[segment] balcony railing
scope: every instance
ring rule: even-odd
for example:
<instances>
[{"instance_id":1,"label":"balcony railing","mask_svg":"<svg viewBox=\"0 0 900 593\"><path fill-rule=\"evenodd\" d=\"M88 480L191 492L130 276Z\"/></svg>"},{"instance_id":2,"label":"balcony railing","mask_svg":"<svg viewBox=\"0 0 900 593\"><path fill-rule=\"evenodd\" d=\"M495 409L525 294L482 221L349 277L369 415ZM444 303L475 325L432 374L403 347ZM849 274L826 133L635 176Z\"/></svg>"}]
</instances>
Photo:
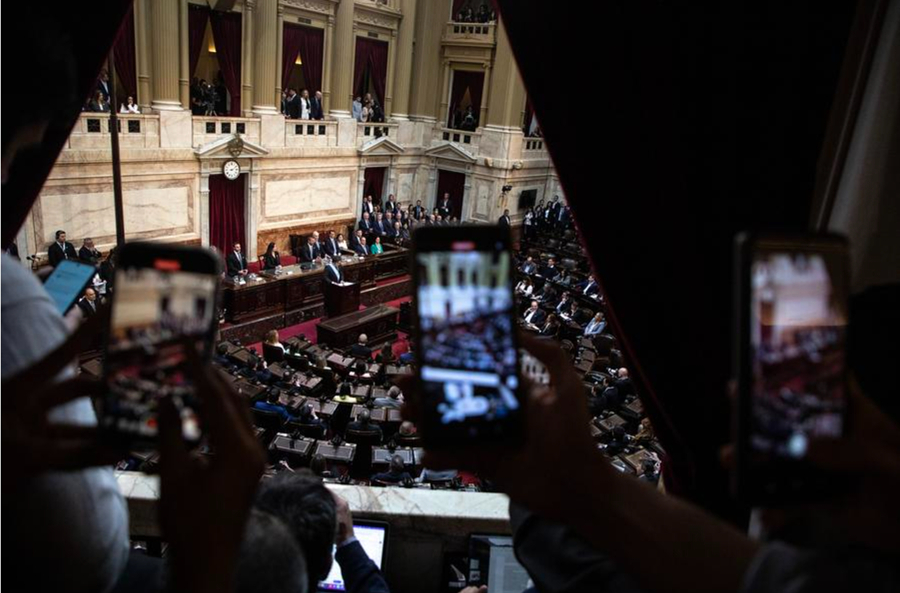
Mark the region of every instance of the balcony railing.
<instances>
[{"instance_id":1,"label":"balcony railing","mask_svg":"<svg viewBox=\"0 0 900 593\"><path fill-rule=\"evenodd\" d=\"M192 123L193 128L192 141L194 146L203 145L213 141L223 136L238 134L253 142L260 143L260 120L255 118L204 116L192 116Z\"/></svg>"},{"instance_id":2,"label":"balcony railing","mask_svg":"<svg viewBox=\"0 0 900 593\"><path fill-rule=\"evenodd\" d=\"M544 152L544 142L543 138L535 137L527 137L523 139L523 149L525 153L537 153Z\"/></svg>"},{"instance_id":3,"label":"balcony railing","mask_svg":"<svg viewBox=\"0 0 900 593\"><path fill-rule=\"evenodd\" d=\"M359 147L374 139L386 136L397 142L397 133L399 129L399 124L393 123L379 123L366 122L358 124L357 131L357 141Z\"/></svg>"},{"instance_id":4,"label":"balcony railing","mask_svg":"<svg viewBox=\"0 0 900 593\"><path fill-rule=\"evenodd\" d=\"M496 22L482 23L473 23L447 22L443 37L444 42L485 44L494 45L496 38Z\"/></svg>"},{"instance_id":5,"label":"balcony railing","mask_svg":"<svg viewBox=\"0 0 900 593\"><path fill-rule=\"evenodd\" d=\"M470 152L477 153L482 133L478 132L459 130L450 128L441 128L438 135L440 141L447 141L458 144Z\"/></svg>"},{"instance_id":6,"label":"balcony railing","mask_svg":"<svg viewBox=\"0 0 900 593\"><path fill-rule=\"evenodd\" d=\"M286 119L285 124L285 147L332 147L337 146L337 122L328 120L296 120Z\"/></svg>"},{"instance_id":7,"label":"balcony railing","mask_svg":"<svg viewBox=\"0 0 900 593\"><path fill-rule=\"evenodd\" d=\"M110 113L102 113L84 112L80 116L68 140L66 148L79 150L102 149L110 148L109 133L111 129ZM154 115L117 114L120 146L124 148L159 148L159 115Z\"/></svg>"}]
</instances>

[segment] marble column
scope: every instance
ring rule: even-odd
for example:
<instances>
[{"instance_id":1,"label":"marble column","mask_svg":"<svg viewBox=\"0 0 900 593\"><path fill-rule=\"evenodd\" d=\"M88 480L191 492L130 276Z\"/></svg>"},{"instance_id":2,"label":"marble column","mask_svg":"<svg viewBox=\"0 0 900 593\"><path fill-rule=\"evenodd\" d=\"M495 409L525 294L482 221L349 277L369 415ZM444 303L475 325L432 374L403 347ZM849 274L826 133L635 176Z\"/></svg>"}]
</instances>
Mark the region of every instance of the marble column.
<instances>
[{"instance_id":1,"label":"marble column","mask_svg":"<svg viewBox=\"0 0 900 593\"><path fill-rule=\"evenodd\" d=\"M437 114L440 99L437 94L441 91L442 62L443 64L441 38L450 14L450 0L431 0L418 3L415 20L415 43L412 64L409 118L414 121L433 122L444 118L443 114Z\"/></svg>"},{"instance_id":2,"label":"marble column","mask_svg":"<svg viewBox=\"0 0 900 593\"><path fill-rule=\"evenodd\" d=\"M149 40L150 34L149 9L147 5L147 0L135 0L134 4L135 24L135 47L137 56L137 101L143 113L149 113L151 106L150 48Z\"/></svg>"},{"instance_id":3,"label":"marble column","mask_svg":"<svg viewBox=\"0 0 900 593\"><path fill-rule=\"evenodd\" d=\"M179 81L180 99L183 109L190 109L190 80L191 76L189 54L189 47L188 0L179 0Z\"/></svg>"},{"instance_id":4,"label":"marble column","mask_svg":"<svg viewBox=\"0 0 900 593\"><path fill-rule=\"evenodd\" d=\"M332 76L332 94L329 114L333 117L340 118L347 118L351 117L353 65L353 57L355 48L354 29L354 0L340 0L337 7L336 22L334 30L333 55L331 64Z\"/></svg>"},{"instance_id":5,"label":"marble column","mask_svg":"<svg viewBox=\"0 0 900 593\"><path fill-rule=\"evenodd\" d=\"M323 105L322 103L323 114L329 113L331 104L332 90L332 59L335 17L328 14L326 27L324 31L324 47L323 84L322 92L323 94Z\"/></svg>"},{"instance_id":6,"label":"marble column","mask_svg":"<svg viewBox=\"0 0 900 593\"><path fill-rule=\"evenodd\" d=\"M449 61L445 59L442 64L443 80L441 88L440 103L439 111L437 115L438 123L442 126L447 126L449 118L449 100L451 79L453 74Z\"/></svg>"},{"instance_id":7,"label":"marble column","mask_svg":"<svg viewBox=\"0 0 900 593\"><path fill-rule=\"evenodd\" d=\"M513 129L520 130L521 126L522 110L525 99L525 88L520 76L505 28L498 25L497 30L497 43L494 63L491 75L490 95L488 101L487 124L495 128Z\"/></svg>"},{"instance_id":8,"label":"marble column","mask_svg":"<svg viewBox=\"0 0 900 593\"><path fill-rule=\"evenodd\" d=\"M150 4L150 36L152 51L152 109L159 111L174 111L183 109L179 91L179 18L180 0L153 0Z\"/></svg>"},{"instance_id":9,"label":"marble column","mask_svg":"<svg viewBox=\"0 0 900 593\"><path fill-rule=\"evenodd\" d=\"M409 104L415 31L416 0L400 0L402 15L394 45L394 53L396 57L396 64L394 72L394 83L392 101L392 111L391 115L394 120L409 120Z\"/></svg>"},{"instance_id":10,"label":"marble column","mask_svg":"<svg viewBox=\"0 0 900 593\"><path fill-rule=\"evenodd\" d=\"M276 65L275 88L275 103L276 107L280 112L281 108L282 78L283 48L284 16L284 8L280 3L277 7L277 19L276 30L277 34L276 41Z\"/></svg>"},{"instance_id":11,"label":"marble column","mask_svg":"<svg viewBox=\"0 0 900 593\"><path fill-rule=\"evenodd\" d=\"M254 89L253 113L257 115L277 115L280 111L275 105L274 96L276 85L275 81L277 68L276 64L277 42L277 0L258 0L254 25L254 69L253 73Z\"/></svg>"},{"instance_id":12,"label":"marble column","mask_svg":"<svg viewBox=\"0 0 900 593\"><path fill-rule=\"evenodd\" d=\"M396 72L397 49L396 36L396 30L391 30L391 38L388 43L388 67L386 75L386 84L384 102L384 110L386 118L390 118L393 112L393 100Z\"/></svg>"},{"instance_id":13,"label":"marble column","mask_svg":"<svg viewBox=\"0 0 900 593\"><path fill-rule=\"evenodd\" d=\"M253 117L253 98L254 48L254 17L257 0L245 0L243 5L242 20L242 80L241 103L244 117Z\"/></svg>"}]
</instances>

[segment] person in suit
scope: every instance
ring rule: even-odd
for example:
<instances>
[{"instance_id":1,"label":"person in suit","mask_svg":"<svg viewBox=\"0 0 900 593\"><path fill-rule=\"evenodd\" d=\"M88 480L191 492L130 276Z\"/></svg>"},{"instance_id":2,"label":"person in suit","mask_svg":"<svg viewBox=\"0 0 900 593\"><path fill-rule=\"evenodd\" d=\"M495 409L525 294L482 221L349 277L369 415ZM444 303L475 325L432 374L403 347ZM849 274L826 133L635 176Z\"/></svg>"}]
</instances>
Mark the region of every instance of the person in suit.
<instances>
[{"instance_id":1,"label":"person in suit","mask_svg":"<svg viewBox=\"0 0 900 593\"><path fill-rule=\"evenodd\" d=\"M599 293L599 286L591 275L587 280L580 283L577 286L583 295L588 296L592 296Z\"/></svg>"},{"instance_id":2,"label":"person in suit","mask_svg":"<svg viewBox=\"0 0 900 593\"><path fill-rule=\"evenodd\" d=\"M226 257L227 274L229 277L244 276L248 274L247 261L241 249L241 244L238 242L234 243L232 252Z\"/></svg>"},{"instance_id":3,"label":"person in suit","mask_svg":"<svg viewBox=\"0 0 900 593\"><path fill-rule=\"evenodd\" d=\"M66 241L66 231L59 230L55 232L56 241L48 247L48 257L49 263L52 267L56 267L62 260L77 260L78 256L72 244Z\"/></svg>"},{"instance_id":4,"label":"person in suit","mask_svg":"<svg viewBox=\"0 0 900 593\"><path fill-rule=\"evenodd\" d=\"M264 270L272 270L281 265L280 255L275 248L275 242L270 242L264 255Z\"/></svg>"},{"instance_id":5,"label":"person in suit","mask_svg":"<svg viewBox=\"0 0 900 593\"><path fill-rule=\"evenodd\" d=\"M295 89L289 88L287 92L285 103L285 114L290 119L299 119L300 115L300 99Z\"/></svg>"},{"instance_id":6,"label":"person in suit","mask_svg":"<svg viewBox=\"0 0 900 593\"><path fill-rule=\"evenodd\" d=\"M94 244L91 238L84 238L82 247L79 249L78 256L83 262L93 265L97 265L102 258L101 252L95 248Z\"/></svg>"},{"instance_id":7,"label":"person in suit","mask_svg":"<svg viewBox=\"0 0 900 593\"><path fill-rule=\"evenodd\" d=\"M358 242L354 245L352 249L357 255L361 256L365 256L369 255L367 248L366 237L362 236L358 238Z\"/></svg>"},{"instance_id":8,"label":"person in suit","mask_svg":"<svg viewBox=\"0 0 900 593\"><path fill-rule=\"evenodd\" d=\"M395 198L394 194L389 194L387 202L385 204L385 209L384 207L385 212L394 213L398 209L397 202Z\"/></svg>"},{"instance_id":9,"label":"person in suit","mask_svg":"<svg viewBox=\"0 0 900 593\"><path fill-rule=\"evenodd\" d=\"M413 218L417 220L422 220L426 213L426 209L422 205L421 200L417 200L415 205L412 211Z\"/></svg>"},{"instance_id":10,"label":"person in suit","mask_svg":"<svg viewBox=\"0 0 900 593\"><path fill-rule=\"evenodd\" d=\"M323 106L322 102L323 96L321 91L316 91L314 95L310 100L310 113L311 119L318 120L324 119Z\"/></svg>"},{"instance_id":11,"label":"person in suit","mask_svg":"<svg viewBox=\"0 0 900 593\"><path fill-rule=\"evenodd\" d=\"M258 410L277 413L284 421L294 421L295 417L288 411L287 407L279 403L281 394L281 390L276 387L271 387L268 391L265 399L261 399L254 403L253 407Z\"/></svg>"},{"instance_id":12,"label":"person in suit","mask_svg":"<svg viewBox=\"0 0 900 593\"><path fill-rule=\"evenodd\" d=\"M507 229L511 228L511 221L508 209L505 209L503 214L498 221L498 225L503 228Z\"/></svg>"},{"instance_id":13,"label":"person in suit","mask_svg":"<svg viewBox=\"0 0 900 593\"><path fill-rule=\"evenodd\" d=\"M361 358L367 359L371 358L372 350L367 345L367 334L360 334L358 338L358 342L351 347L349 352L352 357Z\"/></svg>"},{"instance_id":14,"label":"person in suit","mask_svg":"<svg viewBox=\"0 0 900 593\"><path fill-rule=\"evenodd\" d=\"M383 247L381 243L381 236L376 236L373 244L371 245L370 250L371 254L374 255L383 254Z\"/></svg>"},{"instance_id":15,"label":"person in suit","mask_svg":"<svg viewBox=\"0 0 900 593\"><path fill-rule=\"evenodd\" d=\"M377 236L383 236L386 232L386 226L381 212L377 212L374 223L372 225L372 233Z\"/></svg>"},{"instance_id":16,"label":"person in suit","mask_svg":"<svg viewBox=\"0 0 900 593\"><path fill-rule=\"evenodd\" d=\"M540 309L537 301L533 300L529 308L522 317L526 323L539 327L545 319L545 313Z\"/></svg>"},{"instance_id":17,"label":"person in suit","mask_svg":"<svg viewBox=\"0 0 900 593\"><path fill-rule=\"evenodd\" d=\"M584 333L585 336L590 336L597 335L603 332L606 327L606 323L602 312L597 312L593 319L588 324L585 328Z\"/></svg>"},{"instance_id":18,"label":"person in suit","mask_svg":"<svg viewBox=\"0 0 900 593\"><path fill-rule=\"evenodd\" d=\"M525 261L520 268L520 271L525 274L534 274L537 270L537 265L534 261L532 256L527 256Z\"/></svg>"},{"instance_id":19,"label":"person in suit","mask_svg":"<svg viewBox=\"0 0 900 593\"><path fill-rule=\"evenodd\" d=\"M571 298L569 292L564 292L561 297L560 301L556 305L554 308L557 315L561 315L569 310L571 303Z\"/></svg>"},{"instance_id":20,"label":"person in suit","mask_svg":"<svg viewBox=\"0 0 900 593\"><path fill-rule=\"evenodd\" d=\"M447 219L450 215L452 208L450 201L450 196L449 192L445 192L437 208L438 212L443 219Z\"/></svg>"},{"instance_id":21,"label":"person in suit","mask_svg":"<svg viewBox=\"0 0 900 593\"><path fill-rule=\"evenodd\" d=\"M618 369L616 374L616 378L612 381L612 385L616 387L623 399L627 396L631 395L635 395L635 389L627 368L623 367Z\"/></svg>"},{"instance_id":22,"label":"person in suit","mask_svg":"<svg viewBox=\"0 0 900 593\"><path fill-rule=\"evenodd\" d=\"M409 235L407 230L404 237L404 230L400 222L395 220L393 228L393 236L395 241L398 245L403 243L409 239Z\"/></svg>"},{"instance_id":23,"label":"person in suit","mask_svg":"<svg viewBox=\"0 0 900 593\"><path fill-rule=\"evenodd\" d=\"M560 323L556 315L552 313L547 317L545 322L541 328L540 333L541 336L550 337L556 337L559 331Z\"/></svg>"},{"instance_id":24,"label":"person in suit","mask_svg":"<svg viewBox=\"0 0 900 593\"><path fill-rule=\"evenodd\" d=\"M367 195L364 200L363 205L363 213L368 213L371 217L375 212L375 206L372 195Z\"/></svg>"},{"instance_id":25,"label":"person in suit","mask_svg":"<svg viewBox=\"0 0 900 593\"><path fill-rule=\"evenodd\" d=\"M401 409L403 402L403 398L401 390L398 386L394 385L387 391L387 397L376 398L373 402L376 407L380 407L394 409Z\"/></svg>"},{"instance_id":26,"label":"person in suit","mask_svg":"<svg viewBox=\"0 0 900 593\"><path fill-rule=\"evenodd\" d=\"M549 258L547 265L543 266L540 270L540 275L548 279L552 279L556 277L559 273L559 271L556 267L556 262L554 258Z\"/></svg>"},{"instance_id":27,"label":"person in suit","mask_svg":"<svg viewBox=\"0 0 900 593\"><path fill-rule=\"evenodd\" d=\"M350 422L347 426L347 430L367 432L376 432L380 434L382 431L379 425L372 422L369 410L364 408L358 413L355 422Z\"/></svg>"},{"instance_id":28,"label":"person in suit","mask_svg":"<svg viewBox=\"0 0 900 593\"><path fill-rule=\"evenodd\" d=\"M401 455L393 455L391 459L388 472L375 473L372 477L372 481L393 484L406 482L412 480L411 475L405 470L405 466Z\"/></svg>"},{"instance_id":29,"label":"person in suit","mask_svg":"<svg viewBox=\"0 0 900 593\"><path fill-rule=\"evenodd\" d=\"M299 257L301 262L310 263L316 261L321 255L321 250L313 235L307 237L307 244L300 249Z\"/></svg>"},{"instance_id":30,"label":"person in suit","mask_svg":"<svg viewBox=\"0 0 900 593\"><path fill-rule=\"evenodd\" d=\"M83 297L78 301L77 305L81 312L84 318L91 318L97 311L97 296L96 292L93 288L89 287L85 289Z\"/></svg>"},{"instance_id":31,"label":"person in suit","mask_svg":"<svg viewBox=\"0 0 900 593\"><path fill-rule=\"evenodd\" d=\"M393 237L394 235L394 218L391 211L389 210L384 213L383 224L386 236Z\"/></svg>"},{"instance_id":32,"label":"person in suit","mask_svg":"<svg viewBox=\"0 0 900 593\"><path fill-rule=\"evenodd\" d=\"M340 256L340 248L337 241L335 231L332 230L328 232L328 237L323 243L322 248L325 254L331 257L336 257Z\"/></svg>"},{"instance_id":33,"label":"person in suit","mask_svg":"<svg viewBox=\"0 0 900 593\"><path fill-rule=\"evenodd\" d=\"M325 262L325 276L327 280L334 283L338 283L342 282L344 278L339 266L334 263L330 258L326 258Z\"/></svg>"},{"instance_id":34,"label":"person in suit","mask_svg":"<svg viewBox=\"0 0 900 593\"><path fill-rule=\"evenodd\" d=\"M358 225L358 229L367 235L372 232L373 224L368 211L363 211L362 217L359 221Z\"/></svg>"},{"instance_id":35,"label":"person in suit","mask_svg":"<svg viewBox=\"0 0 900 593\"><path fill-rule=\"evenodd\" d=\"M102 69L98 77L96 92L101 94L105 102L108 103L111 95L110 91L110 87L108 71L106 69Z\"/></svg>"}]
</instances>

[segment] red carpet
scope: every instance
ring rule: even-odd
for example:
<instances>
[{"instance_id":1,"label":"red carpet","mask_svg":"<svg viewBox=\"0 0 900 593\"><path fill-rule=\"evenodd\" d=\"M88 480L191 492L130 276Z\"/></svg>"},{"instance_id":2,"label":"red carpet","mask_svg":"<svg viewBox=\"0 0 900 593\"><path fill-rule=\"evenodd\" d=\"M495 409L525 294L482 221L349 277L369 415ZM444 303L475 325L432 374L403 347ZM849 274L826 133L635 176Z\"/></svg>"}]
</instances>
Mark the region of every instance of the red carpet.
<instances>
[{"instance_id":1,"label":"red carpet","mask_svg":"<svg viewBox=\"0 0 900 593\"><path fill-rule=\"evenodd\" d=\"M316 327L322 318L316 318L296 325L279 330L279 336L282 341L301 334L305 335L306 339L315 344L317 339L316 332ZM406 333L398 331L398 338L393 345L393 350L395 357L408 351L408 337ZM407 296L384 303L382 304L393 307L399 308L401 303L409 302L411 298ZM262 342L258 342L247 345L248 348L255 348L257 352L262 352ZM360 308L365 309L365 305Z\"/></svg>"}]
</instances>

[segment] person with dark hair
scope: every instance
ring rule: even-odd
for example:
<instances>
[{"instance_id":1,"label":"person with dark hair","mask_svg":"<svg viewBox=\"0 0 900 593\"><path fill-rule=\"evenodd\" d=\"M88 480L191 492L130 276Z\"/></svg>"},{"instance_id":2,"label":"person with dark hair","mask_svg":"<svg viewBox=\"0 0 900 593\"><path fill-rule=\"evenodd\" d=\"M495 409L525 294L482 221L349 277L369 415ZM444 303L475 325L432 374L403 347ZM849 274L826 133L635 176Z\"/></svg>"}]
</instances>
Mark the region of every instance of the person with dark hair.
<instances>
[{"instance_id":1,"label":"person with dark hair","mask_svg":"<svg viewBox=\"0 0 900 593\"><path fill-rule=\"evenodd\" d=\"M323 434L326 427L325 422L317 416L311 403L305 403L299 408L296 420L298 423L309 426L314 426L322 428Z\"/></svg>"},{"instance_id":2,"label":"person with dark hair","mask_svg":"<svg viewBox=\"0 0 900 593\"><path fill-rule=\"evenodd\" d=\"M73 245L66 240L67 236L65 231L59 229L55 234L55 242L48 247L48 257L49 263L52 267L56 267L60 261L67 260L78 261L78 256Z\"/></svg>"},{"instance_id":3,"label":"person with dark hair","mask_svg":"<svg viewBox=\"0 0 900 593\"><path fill-rule=\"evenodd\" d=\"M363 408L359 412L355 421L351 422L347 425L347 430L362 432L376 432L380 434L382 433L381 426L370 421L370 413L368 409Z\"/></svg>"},{"instance_id":4,"label":"person with dark hair","mask_svg":"<svg viewBox=\"0 0 900 593\"><path fill-rule=\"evenodd\" d=\"M376 355L376 361L380 364L388 364L392 363L395 359L393 353L393 349L391 343L385 343L382 347L378 355Z\"/></svg>"},{"instance_id":5,"label":"person with dark hair","mask_svg":"<svg viewBox=\"0 0 900 593\"><path fill-rule=\"evenodd\" d=\"M242 252L242 247L239 241L233 244L233 249L226 257L227 276L234 278L233 277L243 276L248 274L248 267L246 258Z\"/></svg>"},{"instance_id":6,"label":"person with dark hair","mask_svg":"<svg viewBox=\"0 0 900 593\"><path fill-rule=\"evenodd\" d=\"M395 454L391 458L388 472L383 472L372 475L372 482L381 482L391 484L402 483L412 479L411 475L406 471L403 459L400 455Z\"/></svg>"},{"instance_id":7,"label":"person with dark hair","mask_svg":"<svg viewBox=\"0 0 900 593\"><path fill-rule=\"evenodd\" d=\"M281 266L280 254L275 248L276 246L274 242L270 242L267 247L264 257L264 270L271 270Z\"/></svg>"},{"instance_id":8,"label":"person with dark hair","mask_svg":"<svg viewBox=\"0 0 900 593\"><path fill-rule=\"evenodd\" d=\"M227 357L229 349L228 343L224 342L220 342L216 347L216 351L213 357L213 362L223 367L231 369L232 365L231 360Z\"/></svg>"},{"instance_id":9,"label":"person with dark hair","mask_svg":"<svg viewBox=\"0 0 900 593\"><path fill-rule=\"evenodd\" d=\"M274 412L281 416L284 421L293 421L297 419L288 411L287 407L279 403L281 394L281 390L276 387L272 387L267 390L266 398L257 401L252 405L256 409L268 412Z\"/></svg>"},{"instance_id":10,"label":"person with dark hair","mask_svg":"<svg viewBox=\"0 0 900 593\"><path fill-rule=\"evenodd\" d=\"M110 106L107 99L100 90L97 90L89 104L89 111L94 112L110 112Z\"/></svg>"},{"instance_id":11,"label":"person with dark hair","mask_svg":"<svg viewBox=\"0 0 900 593\"><path fill-rule=\"evenodd\" d=\"M274 515L257 509L251 509L246 523L235 570L235 593L298 593L313 590L309 588L309 578L306 559L300 544L286 524Z\"/></svg>"},{"instance_id":12,"label":"person with dark hair","mask_svg":"<svg viewBox=\"0 0 900 593\"><path fill-rule=\"evenodd\" d=\"M317 477L324 478L329 478L333 477L333 473L327 469L327 461L323 455L317 452L310 461L310 469Z\"/></svg>"}]
</instances>

